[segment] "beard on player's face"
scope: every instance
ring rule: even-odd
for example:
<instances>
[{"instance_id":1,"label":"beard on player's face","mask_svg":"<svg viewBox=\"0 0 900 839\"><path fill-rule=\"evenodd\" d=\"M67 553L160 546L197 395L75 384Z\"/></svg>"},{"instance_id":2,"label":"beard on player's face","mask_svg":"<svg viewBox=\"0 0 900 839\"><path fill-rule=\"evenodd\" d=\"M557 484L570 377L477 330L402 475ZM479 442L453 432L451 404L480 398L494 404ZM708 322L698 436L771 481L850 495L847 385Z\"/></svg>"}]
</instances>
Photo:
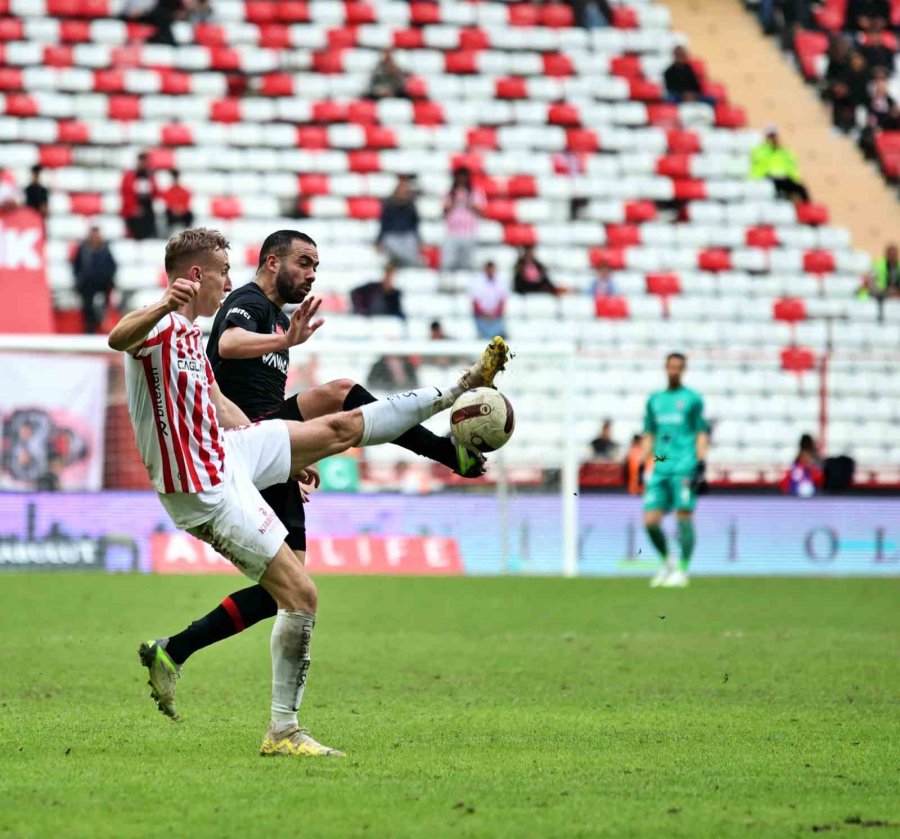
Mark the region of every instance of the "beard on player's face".
<instances>
[{"instance_id":1,"label":"beard on player's face","mask_svg":"<svg viewBox=\"0 0 900 839\"><path fill-rule=\"evenodd\" d=\"M287 303L298 304L304 300L309 291L309 283L289 270L286 263L282 260L275 276L275 287L279 297Z\"/></svg>"}]
</instances>

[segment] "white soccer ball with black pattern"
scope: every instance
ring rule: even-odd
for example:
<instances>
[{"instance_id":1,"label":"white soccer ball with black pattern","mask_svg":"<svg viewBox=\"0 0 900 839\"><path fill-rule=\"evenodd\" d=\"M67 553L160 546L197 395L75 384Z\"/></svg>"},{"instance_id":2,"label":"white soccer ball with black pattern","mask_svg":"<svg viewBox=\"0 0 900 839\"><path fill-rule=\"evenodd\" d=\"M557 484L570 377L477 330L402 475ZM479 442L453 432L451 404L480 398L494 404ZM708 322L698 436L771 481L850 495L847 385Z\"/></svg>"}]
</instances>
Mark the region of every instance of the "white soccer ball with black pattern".
<instances>
[{"instance_id":1,"label":"white soccer ball with black pattern","mask_svg":"<svg viewBox=\"0 0 900 839\"><path fill-rule=\"evenodd\" d=\"M506 397L496 389L483 387L465 391L453 404L450 418L451 430L457 441L466 447L484 453L495 451L507 443L514 431L515 421L512 405Z\"/></svg>"}]
</instances>

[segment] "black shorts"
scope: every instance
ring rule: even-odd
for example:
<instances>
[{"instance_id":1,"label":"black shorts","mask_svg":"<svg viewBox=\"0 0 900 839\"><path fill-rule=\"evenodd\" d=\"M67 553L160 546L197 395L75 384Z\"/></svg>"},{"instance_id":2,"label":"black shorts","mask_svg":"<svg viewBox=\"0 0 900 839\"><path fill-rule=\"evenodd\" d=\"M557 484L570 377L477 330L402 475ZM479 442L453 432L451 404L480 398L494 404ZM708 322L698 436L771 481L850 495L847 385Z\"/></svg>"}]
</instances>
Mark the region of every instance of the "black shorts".
<instances>
[{"instance_id":1,"label":"black shorts","mask_svg":"<svg viewBox=\"0 0 900 839\"><path fill-rule=\"evenodd\" d=\"M290 479L287 483L273 485L260 493L287 529L288 533L286 543L293 550L306 550L306 534L304 505L301 498L298 482ZM303 421L297 402L297 397L293 396L285 400L279 409L260 418L263 419L277 419Z\"/></svg>"}]
</instances>

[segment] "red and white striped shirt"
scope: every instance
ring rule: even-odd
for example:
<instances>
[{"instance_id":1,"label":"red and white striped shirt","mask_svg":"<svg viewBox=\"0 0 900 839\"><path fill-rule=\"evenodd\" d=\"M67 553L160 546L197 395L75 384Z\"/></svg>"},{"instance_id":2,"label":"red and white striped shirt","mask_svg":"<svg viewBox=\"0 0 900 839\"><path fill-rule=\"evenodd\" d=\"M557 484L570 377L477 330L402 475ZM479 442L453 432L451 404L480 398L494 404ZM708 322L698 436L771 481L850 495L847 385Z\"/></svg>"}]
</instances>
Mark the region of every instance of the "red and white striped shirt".
<instances>
[{"instance_id":1,"label":"red and white striped shirt","mask_svg":"<svg viewBox=\"0 0 900 839\"><path fill-rule=\"evenodd\" d=\"M446 231L449 236L460 238L470 238L476 236L480 216L471 208L476 207L480 212L484 211L486 201L485 194L478 188L467 190L463 188L457 188L449 193L444 199Z\"/></svg>"},{"instance_id":2,"label":"red and white striped shirt","mask_svg":"<svg viewBox=\"0 0 900 839\"><path fill-rule=\"evenodd\" d=\"M134 353L126 356L126 383L129 411L139 450L154 487L160 494L199 493L217 486L224 480L223 433L219 426L211 395L214 377L202 345L203 336L200 328L180 314L172 313L163 318Z\"/></svg>"}]
</instances>

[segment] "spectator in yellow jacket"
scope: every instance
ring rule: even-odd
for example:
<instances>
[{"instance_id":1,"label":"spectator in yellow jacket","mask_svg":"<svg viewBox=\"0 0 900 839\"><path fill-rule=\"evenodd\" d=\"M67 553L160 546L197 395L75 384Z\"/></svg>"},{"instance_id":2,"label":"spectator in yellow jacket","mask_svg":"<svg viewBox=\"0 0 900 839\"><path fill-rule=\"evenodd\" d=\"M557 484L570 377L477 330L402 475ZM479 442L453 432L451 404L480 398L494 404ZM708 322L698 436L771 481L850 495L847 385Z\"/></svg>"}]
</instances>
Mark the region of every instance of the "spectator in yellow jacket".
<instances>
[{"instance_id":1,"label":"spectator in yellow jacket","mask_svg":"<svg viewBox=\"0 0 900 839\"><path fill-rule=\"evenodd\" d=\"M769 178L775 185L777 195L797 203L809 202L809 194L801 180L795 153L780 143L777 127L770 124L766 129L764 142L751 151L751 179Z\"/></svg>"}]
</instances>

